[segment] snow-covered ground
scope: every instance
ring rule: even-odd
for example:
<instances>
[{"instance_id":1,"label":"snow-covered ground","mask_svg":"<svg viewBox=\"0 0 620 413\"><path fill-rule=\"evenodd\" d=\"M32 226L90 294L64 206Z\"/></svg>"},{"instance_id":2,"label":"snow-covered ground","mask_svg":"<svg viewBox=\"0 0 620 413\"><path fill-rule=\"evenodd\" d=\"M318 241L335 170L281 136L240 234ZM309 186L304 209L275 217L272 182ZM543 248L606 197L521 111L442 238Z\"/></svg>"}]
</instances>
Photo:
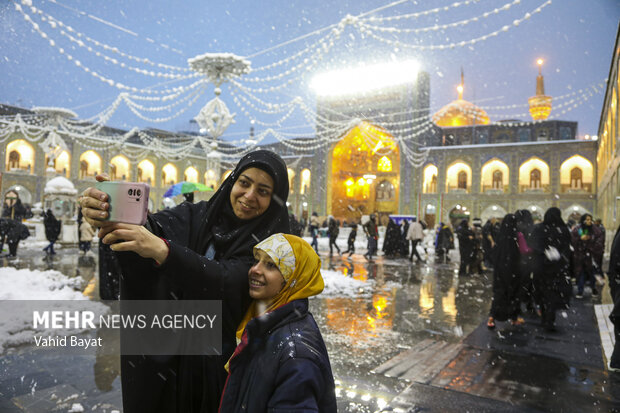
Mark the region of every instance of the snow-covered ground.
<instances>
[{"instance_id":1,"label":"snow-covered ground","mask_svg":"<svg viewBox=\"0 0 620 413\"><path fill-rule=\"evenodd\" d=\"M18 270L12 267L2 267L0 271L0 354L4 351L5 347L14 346L25 343L31 343L35 334L45 334L46 330L42 328L33 329L33 310L43 308L53 310L81 310L86 307L95 313L96 317L107 312L109 308L100 302L84 302L88 300L79 289L83 281L78 278L71 278L55 270L46 271L23 269ZM66 334L77 333L81 330L62 330ZM37 303L37 300L48 300L45 304Z\"/></svg>"}]
</instances>

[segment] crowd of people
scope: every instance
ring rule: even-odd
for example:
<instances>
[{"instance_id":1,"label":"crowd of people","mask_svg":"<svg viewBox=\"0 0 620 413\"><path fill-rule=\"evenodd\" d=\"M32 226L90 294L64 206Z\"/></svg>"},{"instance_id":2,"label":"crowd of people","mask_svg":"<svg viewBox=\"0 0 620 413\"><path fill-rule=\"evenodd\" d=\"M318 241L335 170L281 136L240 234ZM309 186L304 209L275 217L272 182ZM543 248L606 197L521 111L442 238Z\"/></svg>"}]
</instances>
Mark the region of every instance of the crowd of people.
<instances>
[{"instance_id":1,"label":"crowd of people","mask_svg":"<svg viewBox=\"0 0 620 413\"><path fill-rule=\"evenodd\" d=\"M576 299L583 298L585 284L589 284L592 297L596 297L602 280L602 260L605 239L600 226L594 223L591 214L582 215L579 223L565 223L558 208L552 207L545 212L543 221L534 225L531 213L527 210L519 210L502 218L500 222L488 222L490 229L482 229L483 254L487 268L493 270L493 299L486 327L494 328L497 321L509 321L514 325L520 325L525 322L521 315L523 311L532 311L539 315L544 327L548 330L555 330L556 311L567 308L573 295L573 284L577 286ZM467 255L468 249L460 248L467 253L461 256L461 268L468 268L472 263L471 255ZM465 222L461 224L463 237L473 237Z\"/></svg>"},{"instance_id":2,"label":"crowd of people","mask_svg":"<svg viewBox=\"0 0 620 413\"><path fill-rule=\"evenodd\" d=\"M86 253L96 228L100 238L100 283L102 298L128 300L217 300L222 302L222 349L218 355L121 356L123 411L202 412L229 411L336 411L335 386L328 353L320 331L308 307L308 297L320 294L324 287L318 250L320 228L326 228L330 254L353 254L359 225L367 238L366 260L377 256L379 232L377 215L372 213L363 224L359 220L343 224L331 215L323 223L314 211L306 225L313 242L302 240L306 226L287 210L288 182L285 162L274 152L259 150L245 155L209 201L187 202L150 215L144 226L105 221L109 207L106 194L91 186L80 196L80 249ZM592 296L598 295L604 246L604 227L585 213L578 223L564 222L559 208L548 208L542 221L536 224L529 210L519 210L500 219L491 217L483 226L480 219L462 220L453 232L450 222L440 222L436 229L434 242L436 261L446 263L457 238L460 257L459 276L493 271L493 297L486 327L494 329L497 322L510 321L514 326L525 323L521 315L526 310L538 314L545 329L554 330L557 311L568 306L576 284L576 298L583 298L588 286ZM416 219L396 221L388 218L382 250L386 257L401 257L424 264L421 252L428 257L424 243L426 222ZM13 255L22 233L24 213L16 193L6 192L1 242L7 242ZM44 250L52 256L62 225L50 209L42 213L48 245ZM615 236L609 275L620 282L620 240ZM349 226L346 251L337 245L340 227ZM620 290L611 282L618 310L611 315L620 323ZM620 367L620 348L615 362Z\"/></svg>"}]
</instances>

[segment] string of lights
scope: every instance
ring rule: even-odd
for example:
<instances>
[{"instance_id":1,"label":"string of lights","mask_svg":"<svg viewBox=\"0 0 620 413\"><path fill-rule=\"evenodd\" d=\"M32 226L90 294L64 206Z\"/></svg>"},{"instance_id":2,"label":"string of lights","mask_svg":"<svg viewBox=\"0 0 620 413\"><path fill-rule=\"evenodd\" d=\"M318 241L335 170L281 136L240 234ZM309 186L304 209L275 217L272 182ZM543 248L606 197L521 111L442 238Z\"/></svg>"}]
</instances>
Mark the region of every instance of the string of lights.
<instances>
[{"instance_id":1,"label":"string of lights","mask_svg":"<svg viewBox=\"0 0 620 413\"><path fill-rule=\"evenodd\" d=\"M394 47L418 50L442 50L470 46L489 39L518 26L525 21L530 19L534 15L539 13L546 7L552 3L552 0L548 0L530 12L525 13L523 17L515 20L510 24L504 25L499 29L481 36L458 42L435 44L429 45L408 43L398 40L394 40L386 38L376 33L372 29L360 24L356 24L356 26L362 34L369 36L376 40Z\"/></svg>"},{"instance_id":2,"label":"string of lights","mask_svg":"<svg viewBox=\"0 0 620 413\"><path fill-rule=\"evenodd\" d=\"M115 48L99 42L65 24L58 19L46 13L34 6L29 7L33 14L39 16L41 22L48 23L50 28L56 30L64 37L77 46L85 49L99 58L101 58L108 62L128 70L151 77L160 77L172 79L181 79L195 77L195 72L188 75L184 75L179 73L173 73L155 72L128 65L127 64L94 49L83 41L83 39L104 49L117 53L121 56L134 61L154 66L158 66L158 64L146 59L139 58L125 53ZM189 68L181 68L170 66L166 69L181 71L186 73L190 71ZM47 38L51 38L46 31ZM168 65L159 64L159 67ZM23 11L24 15L27 12Z\"/></svg>"},{"instance_id":3,"label":"string of lights","mask_svg":"<svg viewBox=\"0 0 620 413\"><path fill-rule=\"evenodd\" d=\"M478 16L473 17L450 23L440 25L436 24L432 26L410 28L386 27L368 24L360 20L359 24L367 29L373 30L386 33L396 33L400 34L407 33L423 33L433 31L437 31L465 26L471 23L478 22L491 16L499 14L501 12L509 10L511 7L521 3L521 0L514 0L510 3L508 3L491 11L488 11ZM381 18L377 19L373 19L372 22L381 22Z\"/></svg>"}]
</instances>

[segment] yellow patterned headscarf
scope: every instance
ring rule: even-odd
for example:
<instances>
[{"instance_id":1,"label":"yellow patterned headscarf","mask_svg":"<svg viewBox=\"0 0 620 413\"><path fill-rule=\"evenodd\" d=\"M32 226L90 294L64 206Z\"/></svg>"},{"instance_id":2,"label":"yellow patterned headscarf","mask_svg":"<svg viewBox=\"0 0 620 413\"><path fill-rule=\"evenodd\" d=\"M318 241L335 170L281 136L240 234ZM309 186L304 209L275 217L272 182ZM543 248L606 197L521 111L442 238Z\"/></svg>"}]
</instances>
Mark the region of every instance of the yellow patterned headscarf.
<instances>
[{"instance_id":1,"label":"yellow patterned headscarf","mask_svg":"<svg viewBox=\"0 0 620 413\"><path fill-rule=\"evenodd\" d=\"M292 301L316 295L324 290L324 282L320 272L321 260L312 247L304 239L288 234L274 234L256 245L253 249L265 251L278 267L286 282L283 288L274 298L265 311L259 314L256 301L253 301L237 329L237 339L240 340L247 323L253 318L273 310Z\"/></svg>"}]
</instances>

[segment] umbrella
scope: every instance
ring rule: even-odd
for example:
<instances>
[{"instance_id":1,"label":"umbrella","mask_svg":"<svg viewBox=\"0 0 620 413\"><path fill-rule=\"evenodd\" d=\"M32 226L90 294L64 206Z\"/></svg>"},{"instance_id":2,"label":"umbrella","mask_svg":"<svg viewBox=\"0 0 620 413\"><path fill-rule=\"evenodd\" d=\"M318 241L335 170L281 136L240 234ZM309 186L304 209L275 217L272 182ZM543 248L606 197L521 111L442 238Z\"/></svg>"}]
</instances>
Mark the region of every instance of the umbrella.
<instances>
[{"instance_id":1,"label":"umbrella","mask_svg":"<svg viewBox=\"0 0 620 413\"><path fill-rule=\"evenodd\" d=\"M212 191L212 188L200 183L196 183L184 181L173 185L165 192L164 197L172 197L181 194L188 193L196 191Z\"/></svg>"}]
</instances>

